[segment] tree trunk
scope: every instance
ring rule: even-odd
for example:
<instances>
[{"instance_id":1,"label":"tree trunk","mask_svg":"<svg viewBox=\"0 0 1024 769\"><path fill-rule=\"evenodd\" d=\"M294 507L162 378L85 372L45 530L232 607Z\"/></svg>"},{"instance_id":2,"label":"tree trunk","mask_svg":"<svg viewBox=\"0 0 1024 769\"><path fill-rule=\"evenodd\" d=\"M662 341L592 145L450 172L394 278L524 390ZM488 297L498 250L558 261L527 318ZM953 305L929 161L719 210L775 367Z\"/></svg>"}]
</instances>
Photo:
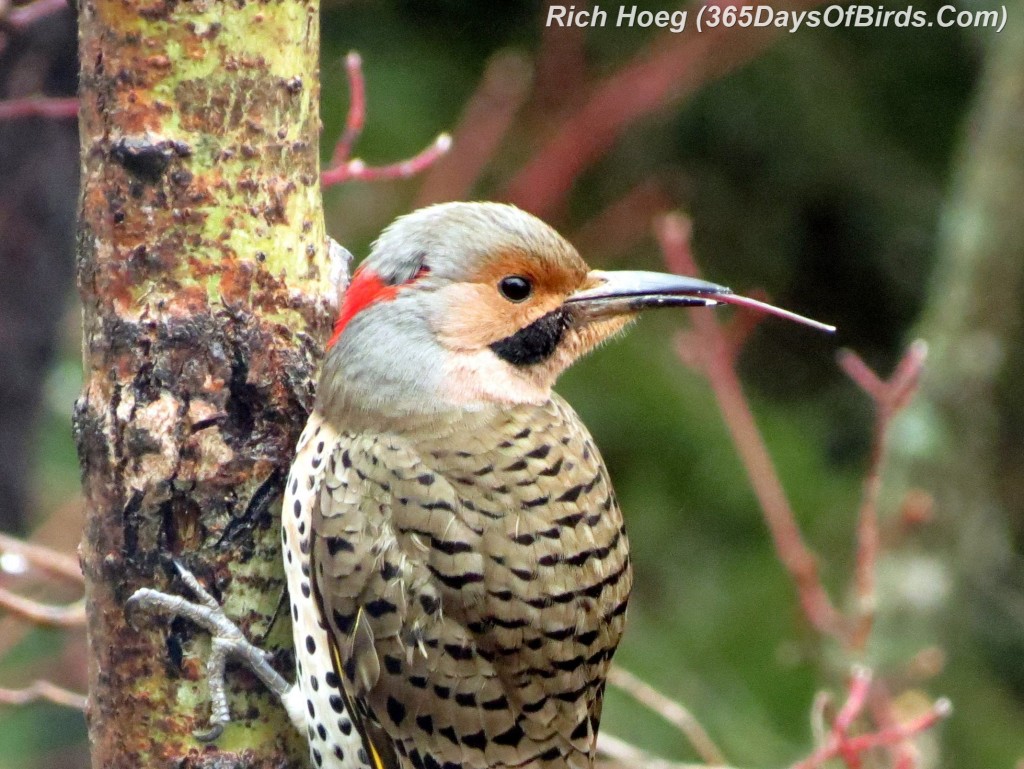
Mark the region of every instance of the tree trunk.
<instances>
[{"instance_id":1,"label":"tree trunk","mask_svg":"<svg viewBox=\"0 0 1024 769\"><path fill-rule=\"evenodd\" d=\"M311 380L327 326L326 254L318 175L318 3L313 0L173 2L169 0L85 0L80 5L82 184L77 273L84 307L85 385L73 419L89 509L81 554L87 585L90 662L89 726L94 767L273 767L305 765L305 746L273 698L247 672L228 669L234 720L213 747L196 740L191 731L205 728L210 708L202 668L208 637L185 623L138 618L139 630L126 623L123 603L142 585L175 590L169 559L178 557L207 584L251 639L273 650L290 648L289 617L279 611L284 585L279 562L278 505L293 446L312 402ZM285 651L278 666L290 677L290 659Z\"/></svg>"}]
</instances>

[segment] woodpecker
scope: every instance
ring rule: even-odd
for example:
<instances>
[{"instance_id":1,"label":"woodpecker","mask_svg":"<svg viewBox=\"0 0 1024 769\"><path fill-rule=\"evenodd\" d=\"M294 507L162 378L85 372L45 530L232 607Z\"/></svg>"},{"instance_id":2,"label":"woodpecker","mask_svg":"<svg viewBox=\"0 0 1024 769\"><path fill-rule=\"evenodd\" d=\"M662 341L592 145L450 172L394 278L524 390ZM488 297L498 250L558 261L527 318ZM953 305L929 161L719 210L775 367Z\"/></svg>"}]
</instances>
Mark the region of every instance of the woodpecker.
<instances>
[{"instance_id":1,"label":"woodpecker","mask_svg":"<svg viewBox=\"0 0 1024 769\"><path fill-rule=\"evenodd\" d=\"M284 496L282 536L297 659L296 712L301 713L317 767L392 769L584 769L593 766L606 674L623 631L632 580L628 542L618 503L599 451L579 417L551 388L566 367L625 327L646 307L752 303L711 282L657 273L591 271L569 242L540 220L512 206L493 203L446 203L404 215L383 232L347 287L323 364L313 411L299 442Z\"/></svg>"}]
</instances>

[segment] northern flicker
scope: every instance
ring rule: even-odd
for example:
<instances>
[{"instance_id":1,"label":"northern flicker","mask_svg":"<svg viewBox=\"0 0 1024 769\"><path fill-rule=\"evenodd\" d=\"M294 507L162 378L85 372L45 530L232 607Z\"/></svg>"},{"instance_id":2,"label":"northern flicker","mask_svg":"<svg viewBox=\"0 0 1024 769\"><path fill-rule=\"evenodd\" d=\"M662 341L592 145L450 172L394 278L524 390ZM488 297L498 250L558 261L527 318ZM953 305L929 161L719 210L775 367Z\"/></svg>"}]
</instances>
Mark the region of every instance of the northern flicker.
<instances>
[{"instance_id":1,"label":"northern flicker","mask_svg":"<svg viewBox=\"0 0 1024 769\"><path fill-rule=\"evenodd\" d=\"M655 273L591 271L570 244L546 224L512 206L490 203L449 203L422 209L397 221L380 236L348 287L322 368L314 410L297 447L283 503L283 545L297 657L296 711L304 710L313 764L336 769L362 766L415 769L587 768L593 764L606 672L623 631L632 578L625 527L605 466L584 424L552 387L560 373L585 353L621 330L644 308L740 302L727 288L693 279Z\"/></svg>"}]
</instances>

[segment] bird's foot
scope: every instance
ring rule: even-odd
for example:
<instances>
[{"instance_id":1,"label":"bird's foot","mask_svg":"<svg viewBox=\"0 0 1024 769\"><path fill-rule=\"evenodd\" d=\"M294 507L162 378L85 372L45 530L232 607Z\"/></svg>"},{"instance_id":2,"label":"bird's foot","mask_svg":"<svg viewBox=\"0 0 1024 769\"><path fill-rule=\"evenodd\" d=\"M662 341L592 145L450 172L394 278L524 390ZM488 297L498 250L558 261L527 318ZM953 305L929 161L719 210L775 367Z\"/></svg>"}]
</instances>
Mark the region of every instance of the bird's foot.
<instances>
[{"instance_id":1,"label":"bird's foot","mask_svg":"<svg viewBox=\"0 0 1024 769\"><path fill-rule=\"evenodd\" d=\"M128 600L124 609L129 613L141 610L186 618L211 634L211 650L206 666L207 678L211 699L210 729L195 732L195 737L203 742L217 739L231 719L226 694L225 669L228 658L240 659L282 701L294 721L292 687L270 664L270 655L247 640L238 626L228 618L214 597L203 587L195 576L176 559L174 563L181 578L196 600L191 601L182 596L165 593L149 588L140 588Z\"/></svg>"}]
</instances>

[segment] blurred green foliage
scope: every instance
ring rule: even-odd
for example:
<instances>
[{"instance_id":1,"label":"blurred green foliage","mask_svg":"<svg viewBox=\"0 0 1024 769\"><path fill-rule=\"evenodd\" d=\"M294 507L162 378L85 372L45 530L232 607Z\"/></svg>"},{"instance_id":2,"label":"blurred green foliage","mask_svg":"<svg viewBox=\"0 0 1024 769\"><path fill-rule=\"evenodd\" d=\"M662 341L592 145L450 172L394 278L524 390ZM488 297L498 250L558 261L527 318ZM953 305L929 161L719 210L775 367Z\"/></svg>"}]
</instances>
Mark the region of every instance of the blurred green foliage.
<instances>
[{"instance_id":1,"label":"blurred green foliage","mask_svg":"<svg viewBox=\"0 0 1024 769\"><path fill-rule=\"evenodd\" d=\"M841 605L853 565L853 529L871 423L870 406L833 364L836 346L851 346L885 374L899 355L925 298L934 251L938 212L948 187L984 51L984 36L970 30L800 29L739 70L702 88L696 96L632 126L612 151L579 179L563 217L552 223L568 235L643 180L654 176L695 223L695 251L706 277L742 290L763 286L777 303L839 325L835 340L777 321L765 321L747 344L741 364L749 397L808 540L821 555L823 579ZM629 628L618 661L692 709L738 767L781 766L809 752L809 705L824 680L836 684L833 649L821 647L803 620L707 385L674 357L671 339L685 318L661 312L589 357L565 376L559 389L585 418L610 466L630 532L638 579ZM447 0L375 2L326 2L323 18L323 144L325 161L348 108L342 57L352 48L363 53L368 95L367 125L356 154L371 163L384 163L413 154L457 121L491 54L510 46L532 56L540 45L541 11L538 2L476 3ZM1024 703L995 676L971 635L929 628L922 642L946 649L947 671L924 686L931 695L950 695L958 713L942 728L940 767L1012 767L1024 754ZM418 186L413 182L348 185L325 194L329 232L361 257L380 228L408 209ZM674 730L612 690L603 717L606 729L669 758L695 759ZM604 28L586 36L586 57L592 78L612 71L650 42L652 31ZM473 197L498 197L511 172L535 150L539 138L517 125L488 168ZM41 447L40 484L77 476L73 453L47 439ZM0 756L15 750L32 719L28 711L5 711L0 729ZM631 252L615 255L615 267L661 268L652 237ZM871 654L892 663L891 650L872 648ZM672 2L645 2L643 8L673 8ZM66 426L71 403L63 403L60 418ZM919 6L933 12L942 3L932 0ZM919 648L899 649L903 660ZM949 628L967 627L953 616Z\"/></svg>"}]
</instances>

